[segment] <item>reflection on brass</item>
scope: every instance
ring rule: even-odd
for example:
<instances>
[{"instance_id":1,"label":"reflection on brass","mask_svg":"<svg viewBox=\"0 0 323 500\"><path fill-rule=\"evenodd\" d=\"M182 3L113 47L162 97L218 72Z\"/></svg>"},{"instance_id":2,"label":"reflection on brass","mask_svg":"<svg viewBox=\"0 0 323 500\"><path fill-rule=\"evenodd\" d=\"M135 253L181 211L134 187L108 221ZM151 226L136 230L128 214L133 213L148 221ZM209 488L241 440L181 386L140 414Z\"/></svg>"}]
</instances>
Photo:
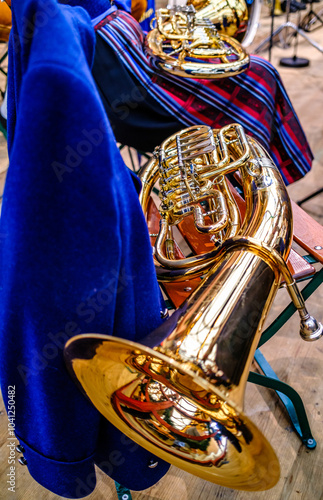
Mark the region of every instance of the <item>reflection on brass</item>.
<instances>
[{"instance_id":1,"label":"reflection on brass","mask_svg":"<svg viewBox=\"0 0 323 500\"><path fill-rule=\"evenodd\" d=\"M183 77L200 78L219 78L236 75L247 69L249 65L249 57L238 41L225 34L219 34L214 24L207 17L199 18L195 15L195 7L191 6L176 6L169 9L160 9L156 11L156 28L151 30L146 37L146 52L154 59L158 61L159 67L163 70Z\"/></svg>"},{"instance_id":2,"label":"reflection on brass","mask_svg":"<svg viewBox=\"0 0 323 500\"><path fill-rule=\"evenodd\" d=\"M264 4L270 9L270 13L272 11L273 1L274 1L274 15L277 16L283 15L283 10L282 12L281 4L280 0L269 0L265 0Z\"/></svg>"},{"instance_id":3,"label":"reflection on brass","mask_svg":"<svg viewBox=\"0 0 323 500\"><path fill-rule=\"evenodd\" d=\"M159 457L195 475L223 486L250 491L265 490L275 485L279 477L279 464L274 451L263 435L243 412L244 393L251 362L260 337L262 326L283 276L303 320L307 312L302 298L285 263L291 247L292 235L292 216L290 200L278 170L268 155L256 141L246 136L241 126L234 124L215 131L205 126L196 126L183 130L164 141L140 174L143 186L140 199L145 214L156 182L160 191L160 230L156 239L154 255L158 280L163 281L188 280L190 276L201 276L201 283L175 313L140 344L107 335L94 334L78 335L66 344L65 355L68 368L84 392L103 415L129 437ZM209 251L201 255L187 256L178 259L175 250L176 227L186 216L192 220L192 237L203 237ZM245 212L243 218L228 186L227 175L239 173L245 200Z\"/></svg>"}]
</instances>

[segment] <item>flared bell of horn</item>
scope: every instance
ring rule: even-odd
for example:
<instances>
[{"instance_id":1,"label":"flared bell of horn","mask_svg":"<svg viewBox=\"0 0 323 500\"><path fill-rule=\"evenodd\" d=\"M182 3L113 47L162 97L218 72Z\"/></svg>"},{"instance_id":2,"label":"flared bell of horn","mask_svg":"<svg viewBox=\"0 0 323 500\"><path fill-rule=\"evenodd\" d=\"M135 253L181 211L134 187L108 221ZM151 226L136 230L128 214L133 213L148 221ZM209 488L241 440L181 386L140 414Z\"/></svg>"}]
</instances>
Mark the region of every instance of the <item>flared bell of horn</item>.
<instances>
[{"instance_id":1,"label":"flared bell of horn","mask_svg":"<svg viewBox=\"0 0 323 500\"><path fill-rule=\"evenodd\" d=\"M273 273L269 267L255 255L236 252L225 256L221 262L210 271L207 277L186 303L145 341L145 345L105 335L95 334L79 335L68 342L65 349L65 356L69 370L87 396L101 413L123 433L154 454L176 466L204 479L226 487L250 491L265 490L274 486L278 480L280 473L279 462L273 449L261 432L242 411L242 403L250 363L259 338L258 330L264 316L263 311L269 307L275 287ZM225 278L230 267L236 261L238 274L245 258L254 262L256 272L251 281L257 278L257 286L250 285L250 274L241 278L234 290L229 291ZM156 348L147 347L155 345L171 329L170 336ZM232 312L227 319L229 307ZM224 281L219 281L219 273ZM245 291L241 296L242 285Z\"/></svg>"},{"instance_id":2,"label":"flared bell of horn","mask_svg":"<svg viewBox=\"0 0 323 500\"><path fill-rule=\"evenodd\" d=\"M193 366L176 361L159 352L139 344L103 335L91 334L76 338L67 346L66 357L71 370L85 393L100 412L121 431L140 445L154 454L176 466L204 479L226 487L250 491L265 490L274 486L279 479L280 469L278 460L271 446L263 435L246 415L210 382L202 378Z\"/></svg>"}]
</instances>

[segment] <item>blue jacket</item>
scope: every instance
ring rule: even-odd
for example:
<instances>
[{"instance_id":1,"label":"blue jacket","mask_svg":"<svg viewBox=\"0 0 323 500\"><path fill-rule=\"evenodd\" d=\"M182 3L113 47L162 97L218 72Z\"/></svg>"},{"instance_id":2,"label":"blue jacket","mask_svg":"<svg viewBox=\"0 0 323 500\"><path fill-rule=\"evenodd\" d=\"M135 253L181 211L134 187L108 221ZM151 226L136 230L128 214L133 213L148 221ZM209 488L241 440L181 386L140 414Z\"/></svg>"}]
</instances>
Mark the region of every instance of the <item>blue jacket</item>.
<instances>
[{"instance_id":1,"label":"blue jacket","mask_svg":"<svg viewBox=\"0 0 323 500\"><path fill-rule=\"evenodd\" d=\"M170 466L158 458L158 466L152 470L148 465L152 455L133 443L103 419L78 390L69 377L63 362L62 349L67 339L80 332L98 332L139 340L160 325L160 296L153 265L149 236L131 173L124 165L90 73L94 49L94 37L89 16L82 8L59 5L55 0L14 0L13 5L13 27L10 42L9 95L9 151L10 163L4 195L0 233L1 252L0 313L0 375L4 400L8 404L8 386L13 387L16 413L14 423L16 436L24 447L30 473L40 484L59 495L74 498L88 495L95 487L94 462L119 482L131 489L143 489L155 484Z\"/></svg>"}]
</instances>

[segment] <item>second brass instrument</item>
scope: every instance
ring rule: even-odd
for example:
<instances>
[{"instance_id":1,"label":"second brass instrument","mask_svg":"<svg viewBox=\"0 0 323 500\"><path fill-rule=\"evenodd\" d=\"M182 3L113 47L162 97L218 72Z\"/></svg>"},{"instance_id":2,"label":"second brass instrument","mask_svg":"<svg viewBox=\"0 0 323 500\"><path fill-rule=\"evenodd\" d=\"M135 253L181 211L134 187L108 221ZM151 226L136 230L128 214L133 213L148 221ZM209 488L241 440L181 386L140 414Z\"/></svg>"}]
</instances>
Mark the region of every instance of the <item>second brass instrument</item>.
<instances>
[{"instance_id":1,"label":"second brass instrument","mask_svg":"<svg viewBox=\"0 0 323 500\"><path fill-rule=\"evenodd\" d=\"M211 79L237 75L249 67L249 57L238 41L225 34L220 34L210 19L197 17L194 6L190 5L182 7L178 6L168 9L160 9L156 11L156 27L149 32L146 38L145 45L146 53L153 59L157 61L159 67L163 70L182 77Z\"/></svg>"},{"instance_id":2,"label":"second brass instrument","mask_svg":"<svg viewBox=\"0 0 323 500\"><path fill-rule=\"evenodd\" d=\"M225 34L236 39L241 43L243 47L248 47L254 39L257 29L260 16L261 4L261 0L252 0L247 2L244 0L188 0L186 5L193 5L195 9L198 18L203 18L207 17L215 26L220 34Z\"/></svg>"}]
</instances>

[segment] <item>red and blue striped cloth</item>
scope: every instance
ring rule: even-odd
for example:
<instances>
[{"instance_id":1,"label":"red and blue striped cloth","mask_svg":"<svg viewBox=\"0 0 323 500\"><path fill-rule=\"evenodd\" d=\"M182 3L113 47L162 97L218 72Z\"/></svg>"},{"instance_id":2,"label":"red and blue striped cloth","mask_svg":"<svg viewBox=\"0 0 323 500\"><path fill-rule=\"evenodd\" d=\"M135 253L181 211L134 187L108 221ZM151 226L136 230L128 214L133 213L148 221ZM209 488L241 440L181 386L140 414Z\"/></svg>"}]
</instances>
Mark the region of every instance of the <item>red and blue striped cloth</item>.
<instances>
[{"instance_id":1,"label":"red and blue striped cloth","mask_svg":"<svg viewBox=\"0 0 323 500\"><path fill-rule=\"evenodd\" d=\"M278 73L270 63L260 57L252 55L249 69L240 75L214 80L204 80L186 79L162 72L158 68L157 64L144 53L144 35L139 24L126 12L116 11L100 22L95 28L97 32L113 49L131 74L138 80L138 85L145 88L147 92L160 103L163 108L185 126L204 123L214 128L219 128L230 123L240 123L248 134L258 140L270 153L278 167L286 184L294 182L302 177L310 170L313 157L309 144Z\"/></svg>"}]
</instances>

